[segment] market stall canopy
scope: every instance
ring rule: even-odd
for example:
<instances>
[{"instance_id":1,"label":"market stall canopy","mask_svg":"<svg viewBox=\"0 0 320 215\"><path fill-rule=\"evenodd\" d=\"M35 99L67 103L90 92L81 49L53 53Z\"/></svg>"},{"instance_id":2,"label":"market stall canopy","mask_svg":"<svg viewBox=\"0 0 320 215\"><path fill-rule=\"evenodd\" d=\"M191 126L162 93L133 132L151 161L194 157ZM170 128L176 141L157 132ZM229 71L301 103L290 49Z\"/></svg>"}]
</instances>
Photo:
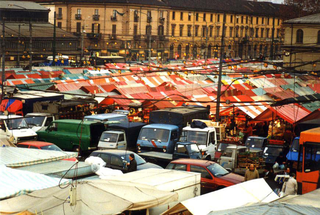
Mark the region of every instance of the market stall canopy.
<instances>
[{"instance_id":1,"label":"market stall canopy","mask_svg":"<svg viewBox=\"0 0 320 215\"><path fill-rule=\"evenodd\" d=\"M13 147L0 147L0 165L4 165L8 167L20 167L49 162L65 159L70 158L77 157L77 153L69 152L58 151L46 150L32 149Z\"/></svg>"},{"instance_id":2,"label":"market stall canopy","mask_svg":"<svg viewBox=\"0 0 320 215\"><path fill-rule=\"evenodd\" d=\"M187 212L194 215L199 215L208 214L211 212L213 212L235 208L248 205L255 203L261 202L266 203L276 200L278 197L267 184L264 179L255 179L249 181L238 184L216 191L203 195L184 201L180 203L174 207L166 211L164 214L168 215L173 214L180 212Z\"/></svg>"},{"instance_id":3,"label":"market stall canopy","mask_svg":"<svg viewBox=\"0 0 320 215\"><path fill-rule=\"evenodd\" d=\"M311 206L315 207L320 208L320 200L319 202L320 196L320 189L318 189L311 192L301 195L290 195L285 197L278 200L278 202L282 202L299 205ZM320 212L316 213L319 214L320 214Z\"/></svg>"},{"instance_id":4,"label":"market stall canopy","mask_svg":"<svg viewBox=\"0 0 320 215\"><path fill-rule=\"evenodd\" d=\"M320 214L320 208L316 208L311 206L297 205L293 204L281 203L276 202L274 203L262 204L258 204L250 206L232 209L220 211L217 212L217 211L209 213L211 215L222 215L220 214L237 215L258 214L282 214L299 215Z\"/></svg>"},{"instance_id":5,"label":"market stall canopy","mask_svg":"<svg viewBox=\"0 0 320 215\"><path fill-rule=\"evenodd\" d=\"M62 189L58 186L33 192L32 195L25 195L13 198L0 202L0 213L9 213L25 211L43 213L47 215L54 214L61 214L63 210L65 214L75 214L79 215L84 214L89 214L93 215L98 214L118 214L128 210L141 210L153 207L175 201L178 199L178 193L158 190L151 186L143 185L136 186L130 183L124 182L112 182L104 180L93 180L91 181L81 181L77 183L76 194L76 205L70 205L70 186L66 189Z\"/></svg>"},{"instance_id":6,"label":"market stall canopy","mask_svg":"<svg viewBox=\"0 0 320 215\"><path fill-rule=\"evenodd\" d=\"M69 181L64 179L59 182L61 178L55 178L36 173L33 173L28 171L18 170L6 167L5 165L0 165L0 173L1 177L0 184L1 189L0 192L0 200L6 199L11 197L23 195L34 191L56 186L60 183L64 184Z\"/></svg>"},{"instance_id":7,"label":"market stall canopy","mask_svg":"<svg viewBox=\"0 0 320 215\"><path fill-rule=\"evenodd\" d=\"M23 108L23 104L20 100L14 99L5 99L1 101L0 110L0 112L8 111L10 113L21 115L23 115L22 108Z\"/></svg>"}]
</instances>

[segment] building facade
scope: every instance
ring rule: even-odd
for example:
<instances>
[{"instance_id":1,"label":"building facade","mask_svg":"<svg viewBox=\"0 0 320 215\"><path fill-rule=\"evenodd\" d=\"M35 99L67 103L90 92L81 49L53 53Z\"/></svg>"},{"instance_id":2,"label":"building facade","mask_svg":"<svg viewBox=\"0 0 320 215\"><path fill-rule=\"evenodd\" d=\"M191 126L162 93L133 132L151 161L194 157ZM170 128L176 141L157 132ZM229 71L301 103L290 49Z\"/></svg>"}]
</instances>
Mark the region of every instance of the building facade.
<instances>
[{"instance_id":1,"label":"building facade","mask_svg":"<svg viewBox=\"0 0 320 215\"><path fill-rule=\"evenodd\" d=\"M310 72L314 71L320 71L320 13L312 15L284 21L285 33L283 50L285 54L283 59L285 67L293 69L297 71L306 71Z\"/></svg>"},{"instance_id":2,"label":"building facade","mask_svg":"<svg viewBox=\"0 0 320 215\"><path fill-rule=\"evenodd\" d=\"M225 29L224 57L230 57L253 58L261 55L268 56L277 54L280 50L281 42L281 31L282 21L279 15L279 5L266 2L253 2L234 0L223 2L216 0L203 0L199 1L181 0L138 0L116 1L109 0L99 1L91 1L73 0L69 1L37 0L51 10L49 19L53 24L54 18L53 13L56 12L57 27L73 33L83 40L82 48L86 54L94 54L107 55L116 54L124 56L129 60L138 60L145 59L149 56L165 59L189 59L218 57L220 53L223 23L225 23Z\"/></svg>"}]
</instances>

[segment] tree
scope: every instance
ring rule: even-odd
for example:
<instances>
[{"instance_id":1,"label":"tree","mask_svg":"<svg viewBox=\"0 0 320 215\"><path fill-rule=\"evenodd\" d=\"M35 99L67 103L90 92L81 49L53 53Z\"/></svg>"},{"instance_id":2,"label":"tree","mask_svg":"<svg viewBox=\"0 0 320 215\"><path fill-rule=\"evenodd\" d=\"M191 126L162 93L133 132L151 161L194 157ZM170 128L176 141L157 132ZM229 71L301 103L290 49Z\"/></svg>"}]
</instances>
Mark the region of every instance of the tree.
<instances>
[{"instance_id":1,"label":"tree","mask_svg":"<svg viewBox=\"0 0 320 215\"><path fill-rule=\"evenodd\" d=\"M320 13L320 0L285 0L285 4L290 5L288 6L293 6L297 8L299 13L298 12L297 17L299 17L312 14L319 13Z\"/></svg>"}]
</instances>

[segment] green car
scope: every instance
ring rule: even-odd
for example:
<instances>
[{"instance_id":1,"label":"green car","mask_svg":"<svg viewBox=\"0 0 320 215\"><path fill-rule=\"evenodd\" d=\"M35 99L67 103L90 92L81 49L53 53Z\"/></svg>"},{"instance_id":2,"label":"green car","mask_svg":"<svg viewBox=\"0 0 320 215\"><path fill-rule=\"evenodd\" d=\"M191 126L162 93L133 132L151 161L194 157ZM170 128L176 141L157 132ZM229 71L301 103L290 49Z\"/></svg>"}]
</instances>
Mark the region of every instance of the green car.
<instances>
[{"instance_id":1,"label":"green car","mask_svg":"<svg viewBox=\"0 0 320 215\"><path fill-rule=\"evenodd\" d=\"M47 129L37 132L38 136L38 140L48 142L54 143L59 147L64 150L74 151L78 151L80 144L80 151L90 151L96 149L101 135L105 129L104 124L98 122L77 120L63 119L61 120L55 120L49 125Z\"/></svg>"}]
</instances>

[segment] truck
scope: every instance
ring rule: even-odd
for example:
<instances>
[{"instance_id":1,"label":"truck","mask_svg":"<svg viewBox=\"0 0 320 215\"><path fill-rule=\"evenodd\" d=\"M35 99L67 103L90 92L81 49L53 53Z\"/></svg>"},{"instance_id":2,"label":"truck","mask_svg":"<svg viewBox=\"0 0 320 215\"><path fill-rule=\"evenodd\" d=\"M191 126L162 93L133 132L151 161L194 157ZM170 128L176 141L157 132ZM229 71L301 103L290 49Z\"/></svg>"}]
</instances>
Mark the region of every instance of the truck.
<instances>
[{"instance_id":1,"label":"truck","mask_svg":"<svg viewBox=\"0 0 320 215\"><path fill-rule=\"evenodd\" d=\"M254 164L258 171L260 175L263 173L264 169L265 162L264 158L260 157L258 152L253 152L247 151L247 147L238 145L230 144L226 147L226 149L225 150L218 159L217 162L223 167L229 171L231 171L238 174L244 175L247 167L251 164Z\"/></svg>"},{"instance_id":2,"label":"truck","mask_svg":"<svg viewBox=\"0 0 320 215\"><path fill-rule=\"evenodd\" d=\"M15 144L21 141L30 140L35 140L37 139L37 135L33 130L29 128L25 118L19 115L0 115L0 137L5 138L11 142L11 143Z\"/></svg>"},{"instance_id":3,"label":"truck","mask_svg":"<svg viewBox=\"0 0 320 215\"><path fill-rule=\"evenodd\" d=\"M165 167L173 160L183 158L202 159L202 155L197 144L189 142L177 142L174 148L173 153L169 153L153 151L147 152L141 152L138 154L146 160L157 164L163 167Z\"/></svg>"},{"instance_id":4,"label":"truck","mask_svg":"<svg viewBox=\"0 0 320 215\"><path fill-rule=\"evenodd\" d=\"M28 113L25 117L25 119L27 123L29 128L30 128L35 132L46 129L50 123L56 119L54 115L49 113Z\"/></svg>"},{"instance_id":5,"label":"truck","mask_svg":"<svg viewBox=\"0 0 320 215\"><path fill-rule=\"evenodd\" d=\"M182 130L187 124L192 122L192 119L208 119L209 115L209 108L200 107L196 106L181 106L183 107L170 108L159 110L154 111L150 112L149 125L144 126L141 130L137 142L137 150L140 151L153 151L151 150L166 152L172 154L176 143L178 142Z\"/></svg>"}]
</instances>

